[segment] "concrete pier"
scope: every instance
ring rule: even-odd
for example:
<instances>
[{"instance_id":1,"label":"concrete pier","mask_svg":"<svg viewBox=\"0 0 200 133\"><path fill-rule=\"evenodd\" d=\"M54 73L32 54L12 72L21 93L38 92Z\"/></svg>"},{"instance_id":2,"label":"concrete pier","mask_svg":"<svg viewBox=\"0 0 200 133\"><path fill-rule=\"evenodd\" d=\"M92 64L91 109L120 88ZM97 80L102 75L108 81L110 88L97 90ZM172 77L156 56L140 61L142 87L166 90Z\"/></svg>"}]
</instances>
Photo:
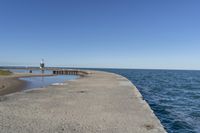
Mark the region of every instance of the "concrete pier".
<instances>
[{"instance_id":1,"label":"concrete pier","mask_svg":"<svg viewBox=\"0 0 200 133\"><path fill-rule=\"evenodd\" d=\"M53 70L53 74L56 75L78 75L83 76L88 75L88 72L79 70L71 70L67 69L69 70Z\"/></svg>"},{"instance_id":2,"label":"concrete pier","mask_svg":"<svg viewBox=\"0 0 200 133\"><path fill-rule=\"evenodd\" d=\"M136 87L128 80L122 76L106 72L88 71L88 76L72 81L68 81L62 85L54 86L50 86L44 89L39 89L7 95L0 98L0 133L14 133L12 132L21 133L164 133L166 132L149 106L143 99Z\"/></svg>"}]
</instances>

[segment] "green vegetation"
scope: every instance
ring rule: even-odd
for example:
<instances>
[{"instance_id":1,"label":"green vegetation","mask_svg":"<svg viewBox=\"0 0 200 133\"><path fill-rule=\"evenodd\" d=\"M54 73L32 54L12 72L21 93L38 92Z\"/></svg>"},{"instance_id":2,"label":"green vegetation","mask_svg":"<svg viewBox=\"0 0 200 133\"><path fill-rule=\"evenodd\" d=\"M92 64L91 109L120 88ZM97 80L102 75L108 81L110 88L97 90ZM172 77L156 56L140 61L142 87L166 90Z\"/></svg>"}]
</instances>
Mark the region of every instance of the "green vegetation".
<instances>
[{"instance_id":1,"label":"green vegetation","mask_svg":"<svg viewBox=\"0 0 200 133\"><path fill-rule=\"evenodd\" d=\"M12 74L13 73L7 70L0 70L0 75L3 75L4 76Z\"/></svg>"}]
</instances>

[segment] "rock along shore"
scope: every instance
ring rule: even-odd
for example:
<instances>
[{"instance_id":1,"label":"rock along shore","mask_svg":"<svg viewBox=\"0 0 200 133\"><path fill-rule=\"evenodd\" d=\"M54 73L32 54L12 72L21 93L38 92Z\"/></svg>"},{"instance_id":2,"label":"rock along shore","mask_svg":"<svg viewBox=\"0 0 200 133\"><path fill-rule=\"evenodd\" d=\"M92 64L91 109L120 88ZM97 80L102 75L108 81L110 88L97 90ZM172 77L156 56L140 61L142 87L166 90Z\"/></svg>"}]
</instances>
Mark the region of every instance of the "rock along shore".
<instances>
[{"instance_id":1,"label":"rock along shore","mask_svg":"<svg viewBox=\"0 0 200 133\"><path fill-rule=\"evenodd\" d=\"M54 86L50 86L46 88L32 90L24 92L20 92L0 97L0 133L164 133L166 132L153 112L147 103L143 100L141 95L135 86L128 80L122 76L105 72L92 71L85 77L72 81L68 81L62 85Z\"/></svg>"}]
</instances>

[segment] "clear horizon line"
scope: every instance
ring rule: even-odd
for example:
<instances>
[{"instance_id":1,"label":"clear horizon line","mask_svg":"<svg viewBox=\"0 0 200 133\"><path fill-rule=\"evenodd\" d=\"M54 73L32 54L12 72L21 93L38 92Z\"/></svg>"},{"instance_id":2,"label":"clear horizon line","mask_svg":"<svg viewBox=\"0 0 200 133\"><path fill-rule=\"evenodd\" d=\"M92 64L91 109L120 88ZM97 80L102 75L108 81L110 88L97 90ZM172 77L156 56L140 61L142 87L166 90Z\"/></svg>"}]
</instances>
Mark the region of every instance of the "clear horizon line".
<instances>
[{"instance_id":1,"label":"clear horizon line","mask_svg":"<svg viewBox=\"0 0 200 133\"><path fill-rule=\"evenodd\" d=\"M47 68L50 67L55 67L56 69L56 67L60 68L58 67L63 68L73 68L88 69L128 69L143 70L179 70L194 71L200 71L200 69L191 69L175 68L137 68L121 67L79 67L75 66L77 67L71 66L46 66ZM2 67L27 67L23 65L0 65L0 69ZM28 67L34 67L38 67L40 66L36 66L32 65L34 66L28 66Z\"/></svg>"}]
</instances>

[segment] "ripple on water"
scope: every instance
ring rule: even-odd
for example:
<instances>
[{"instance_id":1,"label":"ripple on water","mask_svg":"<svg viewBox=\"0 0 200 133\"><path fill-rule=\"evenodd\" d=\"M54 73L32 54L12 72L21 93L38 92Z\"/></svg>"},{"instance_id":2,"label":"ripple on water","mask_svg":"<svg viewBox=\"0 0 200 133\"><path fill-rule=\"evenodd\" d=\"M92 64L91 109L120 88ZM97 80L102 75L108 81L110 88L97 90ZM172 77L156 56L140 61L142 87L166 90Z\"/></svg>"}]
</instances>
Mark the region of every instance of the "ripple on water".
<instances>
[{"instance_id":1,"label":"ripple on water","mask_svg":"<svg viewBox=\"0 0 200 133\"><path fill-rule=\"evenodd\" d=\"M199 133L200 131L200 75L200 71L185 71L153 70L147 70L115 69L104 69L107 71L112 72L123 75L133 82L137 87L142 94L144 98L150 105L153 110L158 117L165 128L169 133Z\"/></svg>"}]
</instances>

